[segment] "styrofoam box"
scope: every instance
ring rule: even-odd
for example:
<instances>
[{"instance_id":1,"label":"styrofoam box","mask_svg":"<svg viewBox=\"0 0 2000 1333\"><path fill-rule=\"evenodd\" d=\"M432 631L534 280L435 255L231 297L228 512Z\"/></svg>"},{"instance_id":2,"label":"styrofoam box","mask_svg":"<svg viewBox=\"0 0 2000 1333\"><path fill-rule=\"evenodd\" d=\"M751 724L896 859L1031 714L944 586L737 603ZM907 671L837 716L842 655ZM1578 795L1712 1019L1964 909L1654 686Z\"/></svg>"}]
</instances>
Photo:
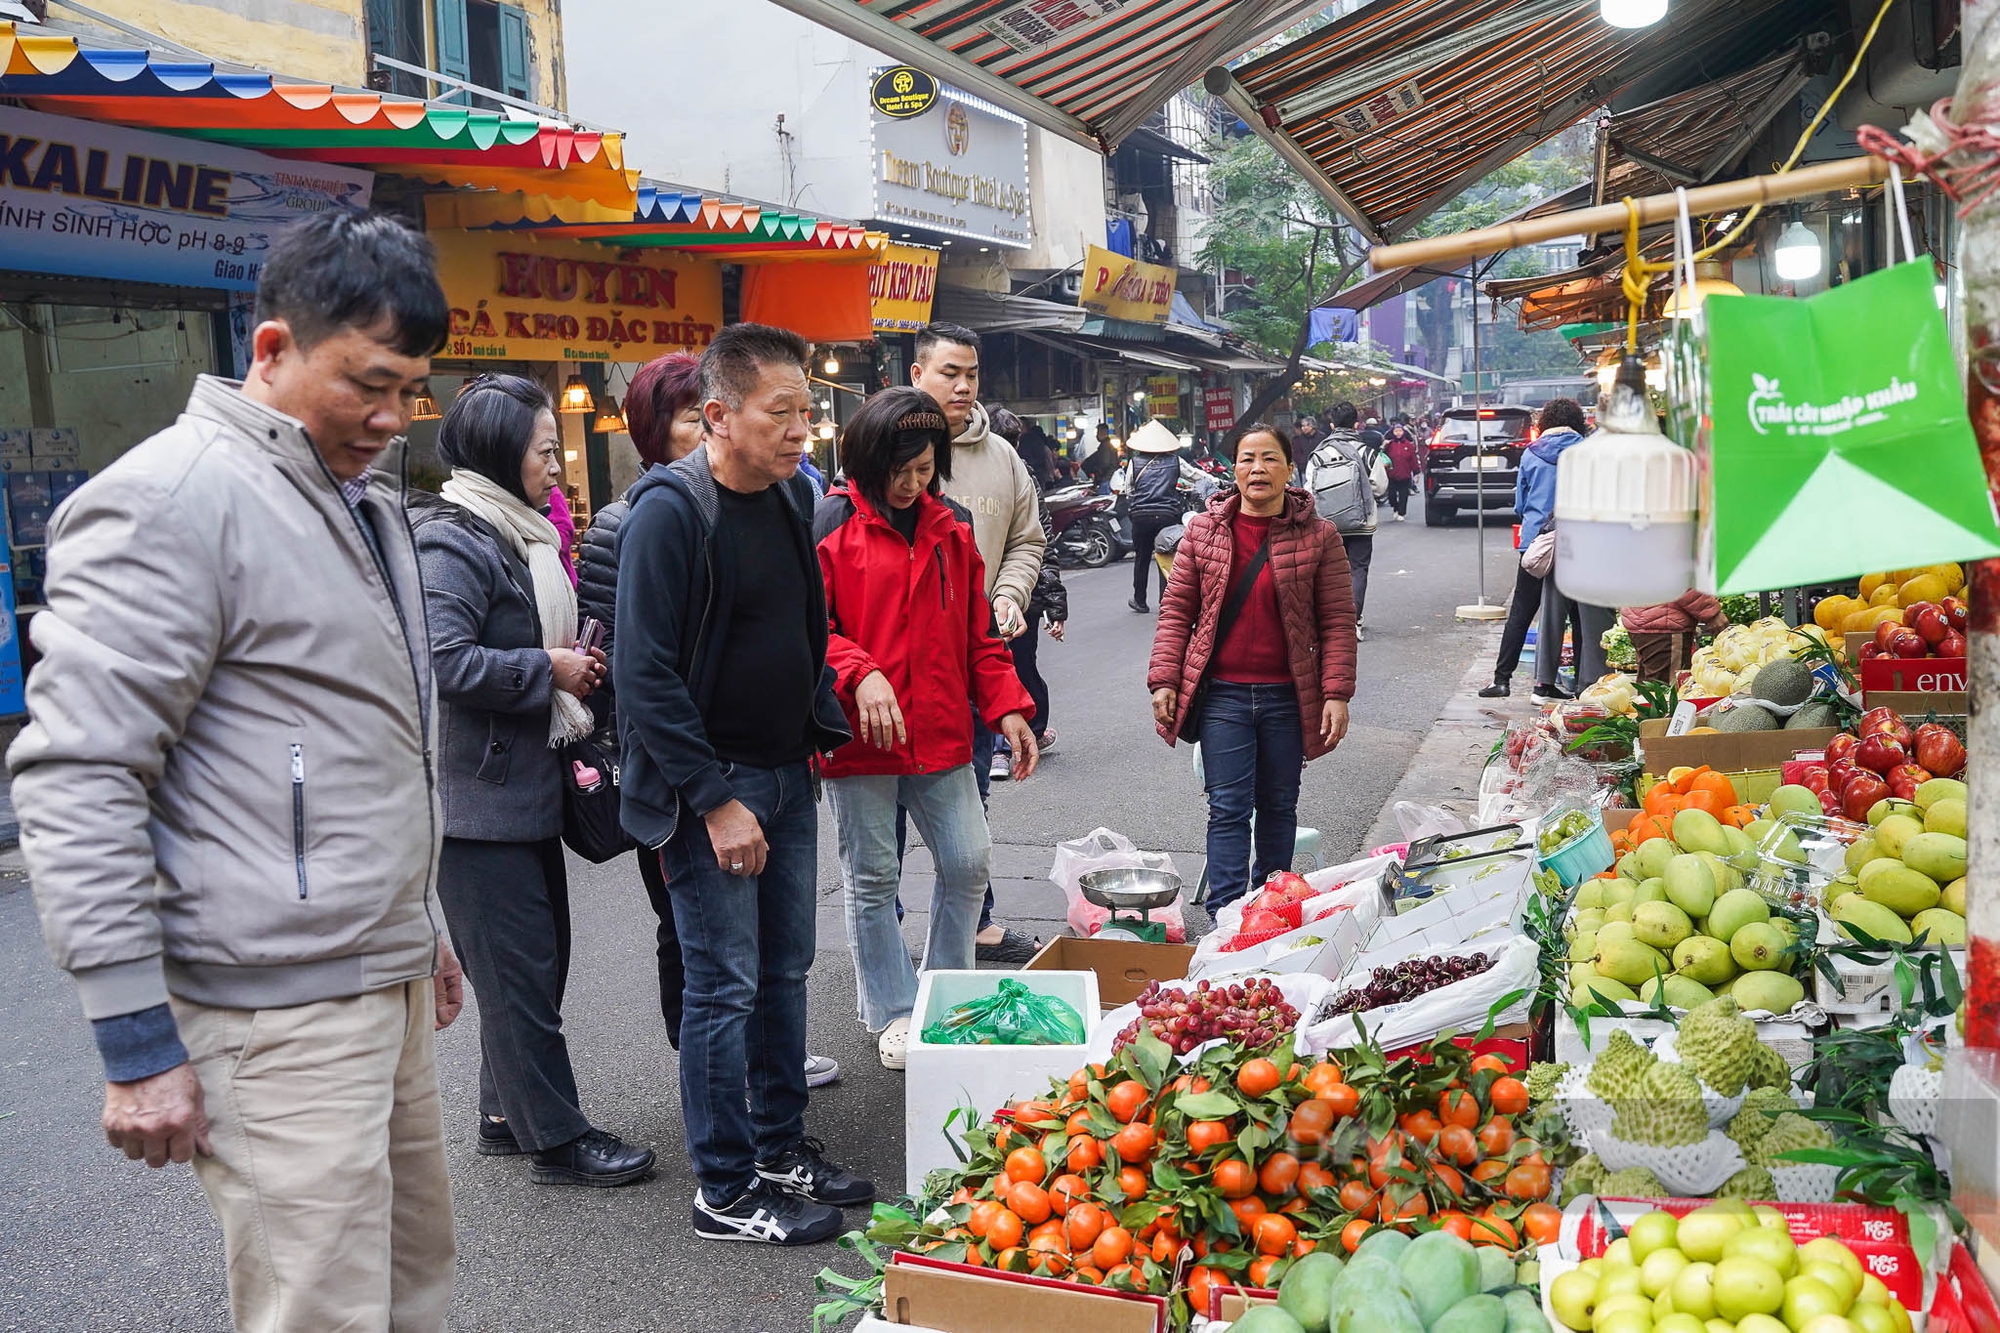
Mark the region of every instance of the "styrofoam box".
<instances>
[{"instance_id":1,"label":"styrofoam box","mask_svg":"<svg viewBox=\"0 0 2000 1333\"><path fill-rule=\"evenodd\" d=\"M906 1190L918 1195L927 1172L961 1162L945 1123L957 1108L971 1107L978 1123L1009 1102L1046 1092L1052 1078L1066 1078L1087 1062L1086 1044L1041 1046L935 1045L921 1041L921 1031L955 1005L995 994L1002 979L1021 980L1035 992L1071 1004L1088 1029L1100 1014L1096 974L1088 971L937 970L921 973L910 1029L905 1076L906 1146ZM961 1115L954 1132L967 1128Z\"/></svg>"},{"instance_id":2,"label":"styrofoam box","mask_svg":"<svg viewBox=\"0 0 2000 1333\"><path fill-rule=\"evenodd\" d=\"M1261 971L1281 974L1312 973L1332 980L1338 978L1362 947L1364 935L1357 915L1360 909L1352 908L1306 921L1300 927L1252 947L1232 953L1198 954L1188 968L1188 979L1217 978ZM1322 942L1311 946L1300 942L1315 938Z\"/></svg>"}]
</instances>

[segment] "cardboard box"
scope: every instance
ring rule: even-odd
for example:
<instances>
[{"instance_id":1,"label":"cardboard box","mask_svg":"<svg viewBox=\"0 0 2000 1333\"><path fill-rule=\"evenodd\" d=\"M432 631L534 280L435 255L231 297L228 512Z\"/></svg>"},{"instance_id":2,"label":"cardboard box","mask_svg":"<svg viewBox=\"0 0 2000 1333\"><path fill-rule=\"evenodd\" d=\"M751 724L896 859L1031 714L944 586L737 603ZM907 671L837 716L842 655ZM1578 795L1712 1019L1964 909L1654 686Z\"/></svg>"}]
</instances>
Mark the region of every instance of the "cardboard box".
<instances>
[{"instance_id":1,"label":"cardboard box","mask_svg":"<svg viewBox=\"0 0 2000 1333\"><path fill-rule=\"evenodd\" d=\"M954 1113L969 1110L977 1125L1005 1104L1046 1092L1052 1079L1063 1079L1088 1062L1088 1040L1072 1045L935 1045L922 1041L921 1032L955 1005L995 994L1002 979L1022 980L1036 993L1059 998L1076 1010L1088 1032L1100 1013L1096 974L1089 971L936 970L922 973L910 1025L905 1076L906 1191L918 1195L927 1172L960 1164L963 1145L954 1138L968 1127L962 1112L948 1130Z\"/></svg>"},{"instance_id":2,"label":"cardboard box","mask_svg":"<svg viewBox=\"0 0 2000 1333\"><path fill-rule=\"evenodd\" d=\"M1901 691L1931 693L1940 692L1963 693L1967 687L1967 658L1922 658L1876 657L1860 664L1859 677L1864 694L1873 694L1882 691Z\"/></svg>"},{"instance_id":3,"label":"cardboard box","mask_svg":"<svg viewBox=\"0 0 2000 1333\"><path fill-rule=\"evenodd\" d=\"M1097 977L1099 1003L1105 1012L1134 1001L1150 982L1184 979L1195 952L1194 945L1156 944L1058 935L1026 964L1024 970L1090 972Z\"/></svg>"},{"instance_id":4,"label":"cardboard box","mask_svg":"<svg viewBox=\"0 0 2000 1333\"><path fill-rule=\"evenodd\" d=\"M1884 691L1869 691L1863 700L1867 707L1886 706L1901 714L1913 727L1935 712L1942 721L1954 718L1965 719L1969 714L1968 694L1961 692ZM1964 728L1958 728L1962 737Z\"/></svg>"},{"instance_id":5,"label":"cardboard box","mask_svg":"<svg viewBox=\"0 0 2000 1333\"><path fill-rule=\"evenodd\" d=\"M1777 769L1797 751L1822 749L1838 732L1836 728L1805 728L1790 730L1667 736L1667 719L1649 719L1639 724L1645 772L1662 776L1677 767L1698 767L1704 765L1718 772L1730 773Z\"/></svg>"},{"instance_id":6,"label":"cardboard box","mask_svg":"<svg viewBox=\"0 0 2000 1333\"><path fill-rule=\"evenodd\" d=\"M47 524L52 509L48 504L23 508L10 508L11 541L16 546L41 545L47 542Z\"/></svg>"},{"instance_id":7,"label":"cardboard box","mask_svg":"<svg viewBox=\"0 0 2000 1333\"><path fill-rule=\"evenodd\" d=\"M884 1272L884 1315L892 1324L942 1330L948 1333L1012 1333L1031 1328L1089 1328L1094 1333L1167 1333L1169 1298L1116 1291L1032 1276L940 1262L898 1252Z\"/></svg>"}]
</instances>

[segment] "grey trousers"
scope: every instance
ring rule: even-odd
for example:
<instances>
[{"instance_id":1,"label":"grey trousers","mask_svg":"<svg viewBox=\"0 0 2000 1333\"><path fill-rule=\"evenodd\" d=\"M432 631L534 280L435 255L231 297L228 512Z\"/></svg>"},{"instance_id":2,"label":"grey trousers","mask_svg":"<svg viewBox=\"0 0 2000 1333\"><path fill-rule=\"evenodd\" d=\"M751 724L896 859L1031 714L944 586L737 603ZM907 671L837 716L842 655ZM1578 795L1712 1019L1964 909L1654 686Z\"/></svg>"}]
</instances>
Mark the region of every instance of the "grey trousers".
<instances>
[{"instance_id":1,"label":"grey trousers","mask_svg":"<svg viewBox=\"0 0 2000 1333\"><path fill-rule=\"evenodd\" d=\"M1615 621L1616 609L1575 602L1561 593L1554 577L1543 579L1542 609L1537 645L1537 680L1541 683L1553 683L1559 665L1565 621L1572 623L1574 636L1576 684L1579 691L1600 679L1608 669L1601 639Z\"/></svg>"}]
</instances>

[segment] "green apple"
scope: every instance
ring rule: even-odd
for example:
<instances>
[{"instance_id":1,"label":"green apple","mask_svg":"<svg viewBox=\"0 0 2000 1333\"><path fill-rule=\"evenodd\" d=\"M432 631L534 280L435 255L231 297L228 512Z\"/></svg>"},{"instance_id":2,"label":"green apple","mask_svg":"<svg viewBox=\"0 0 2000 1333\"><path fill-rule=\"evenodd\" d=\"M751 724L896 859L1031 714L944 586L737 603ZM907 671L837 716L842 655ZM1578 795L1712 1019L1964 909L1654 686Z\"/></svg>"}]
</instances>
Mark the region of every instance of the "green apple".
<instances>
[{"instance_id":1,"label":"green apple","mask_svg":"<svg viewBox=\"0 0 2000 1333\"><path fill-rule=\"evenodd\" d=\"M1735 1325L1728 1321L1723 1320L1718 1317L1705 1320L1705 1327L1708 1333L1735 1333Z\"/></svg>"},{"instance_id":2,"label":"green apple","mask_svg":"<svg viewBox=\"0 0 2000 1333\"><path fill-rule=\"evenodd\" d=\"M1649 1310L1622 1309L1605 1319L1593 1325L1593 1333L1652 1333L1653 1325Z\"/></svg>"},{"instance_id":3,"label":"green apple","mask_svg":"<svg viewBox=\"0 0 2000 1333\"><path fill-rule=\"evenodd\" d=\"M1724 1247L1724 1258L1745 1257L1761 1259L1777 1272L1781 1282L1795 1276L1797 1269L1796 1247L1788 1232L1759 1226L1746 1228L1728 1239Z\"/></svg>"},{"instance_id":4,"label":"green apple","mask_svg":"<svg viewBox=\"0 0 2000 1333\"><path fill-rule=\"evenodd\" d=\"M1864 1272L1856 1296L1856 1301L1878 1304L1887 1307L1894 1299L1881 1279L1874 1274Z\"/></svg>"},{"instance_id":5,"label":"green apple","mask_svg":"<svg viewBox=\"0 0 2000 1333\"><path fill-rule=\"evenodd\" d=\"M1643 1292L1640 1270L1632 1265L1606 1266L1598 1280L1598 1289L1600 1301L1616 1295L1627 1294L1639 1295Z\"/></svg>"},{"instance_id":6,"label":"green apple","mask_svg":"<svg viewBox=\"0 0 2000 1333\"><path fill-rule=\"evenodd\" d=\"M1703 1322L1691 1315L1675 1312L1662 1319L1656 1319L1654 1325L1654 1333L1707 1333Z\"/></svg>"},{"instance_id":7,"label":"green apple","mask_svg":"<svg viewBox=\"0 0 2000 1333\"><path fill-rule=\"evenodd\" d=\"M1682 1270L1688 1267L1690 1262L1681 1251L1671 1248L1662 1248L1648 1254L1640 1267L1642 1292L1656 1297L1668 1291Z\"/></svg>"},{"instance_id":8,"label":"green apple","mask_svg":"<svg viewBox=\"0 0 2000 1333\"><path fill-rule=\"evenodd\" d=\"M1651 1302L1637 1292L1606 1296L1601 1293L1591 1319L1591 1327L1595 1333L1602 1333L1609 1323L1619 1320L1635 1318L1643 1322L1644 1327L1649 1328L1652 1321Z\"/></svg>"},{"instance_id":9,"label":"green apple","mask_svg":"<svg viewBox=\"0 0 2000 1333\"><path fill-rule=\"evenodd\" d=\"M1759 1224L1764 1227L1789 1231L1789 1222L1783 1213L1774 1207L1764 1204L1752 1205L1751 1210L1756 1216Z\"/></svg>"},{"instance_id":10,"label":"green apple","mask_svg":"<svg viewBox=\"0 0 2000 1333\"><path fill-rule=\"evenodd\" d=\"M1784 1298L1780 1313L1784 1323L1795 1333L1800 1333L1807 1323L1822 1315L1840 1315L1844 1309L1839 1292L1813 1277L1801 1275L1789 1279L1784 1285Z\"/></svg>"},{"instance_id":11,"label":"green apple","mask_svg":"<svg viewBox=\"0 0 2000 1333\"><path fill-rule=\"evenodd\" d=\"M1654 1298L1651 1313L1655 1324L1675 1313L1672 1303L1670 1291L1662 1291Z\"/></svg>"},{"instance_id":12,"label":"green apple","mask_svg":"<svg viewBox=\"0 0 2000 1333\"><path fill-rule=\"evenodd\" d=\"M1805 1323L1798 1333L1857 1333L1853 1325L1842 1316L1831 1313L1818 1315Z\"/></svg>"},{"instance_id":13,"label":"green apple","mask_svg":"<svg viewBox=\"0 0 2000 1333\"><path fill-rule=\"evenodd\" d=\"M1681 1217L1677 1227L1677 1246L1692 1262L1713 1264L1722 1258L1726 1240L1745 1228L1748 1218L1747 1208L1741 1215L1716 1203L1696 1209Z\"/></svg>"},{"instance_id":14,"label":"green apple","mask_svg":"<svg viewBox=\"0 0 2000 1333\"><path fill-rule=\"evenodd\" d=\"M1627 1267L1637 1267L1641 1256L1634 1253L1634 1247L1628 1235L1610 1243L1602 1257L1606 1268Z\"/></svg>"},{"instance_id":15,"label":"green apple","mask_svg":"<svg viewBox=\"0 0 2000 1333\"><path fill-rule=\"evenodd\" d=\"M1724 1257L1716 1266L1713 1283L1716 1308L1719 1316L1740 1324L1746 1316L1754 1314L1773 1315L1782 1308L1785 1292L1783 1275L1768 1259L1749 1254L1740 1253ZM1738 1236L1756 1235L1761 1232L1745 1231Z\"/></svg>"},{"instance_id":16,"label":"green apple","mask_svg":"<svg viewBox=\"0 0 2000 1333\"><path fill-rule=\"evenodd\" d=\"M1892 1298L1888 1305L1891 1314L1897 1325L1898 1333L1912 1333L1912 1321L1908 1311L1900 1301Z\"/></svg>"},{"instance_id":17,"label":"green apple","mask_svg":"<svg viewBox=\"0 0 2000 1333\"><path fill-rule=\"evenodd\" d=\"M1857 1300L1848 1310L1845 1317L1861 1333L1897 1333L1897 1324L1886 1305Z\"/></svg>"},{"instance_id":18,"label":"green apple","mask_svg":"<svg viewBox=\"0 0 2000 1333\"><path fill-rule=\"evenodd\" d=\"M1715 1317L1712 1283L1714 1264L1706 1262L1690 1263L1677 1274L1671 1290L1676 1310L1705 1320Z\"/></svg>"},{"instance_id":19,"label":"green apple","mask_svg":"<svg viewBox=\"0 0 2000 1333\"><path fill-rule=\"evenodd\" d=\"M1860 1277L1843 1265L1810 1255L1802 1247L1800 1253L1800 1276L1813 1278L1833 1289L1841 1299L1841 1309L1837 1312L1845 1314L1854 1301L1860 1286Z\"/></svg>"},{"instance_id":20,"label":"green apple","mask_svg":"<svg viewBox=\"0 0 2000 1333\"><path fill-rule=\"evenodd\" d=\"M1813 1262L1833 1263L1849 1270L1857 1284L1861 1284L1865 1276L1864 1270L1857 1256L1843 1243L1833 1236L1819 1236L1799 1247L1799 1259L1801 1264ZM1884 1301L1889 1297L1885 1286L1882 1290Z\"/></svg>"},{"instance_id":21,"label":"green apple","mask_svg":"<svg viewBox=\"0 0 2000 1333\"><path fill-rule=\"evenodd\" d=\"M1593 1314L1597 1304L1597 1276L1579 1267L1554 1278L1551 1284L1549 1296L1550 1307L1564 1325L1580 1333L1591 1328Z\"/></svg>"},{"instance_id":22,"label":"green apple","mask_svg":"<svg viewBox=\"0 0 2000 1333\"><path fill-rule=\"evenodd\" d=\"M1735 1325L1737 1333L1784 1333L1786 1327L1778 1320L1770 1316L1754 1313L1746 1316Z\"/></svg>"},{"instance_id":23,"label":"green apple","mask_svg":"<svg viewBox=\"0 0 2000 1333\"><path fill-rule=\"evenodd\" d=\"M1633 1262L1641 1264L1656 1251L1675 1248L1677 1223L1673 1215L1663 1211L1655 1210L1643 1214L1632 1223L1624 1240L1628 1240Z\"/></svg>"}]
</instances>

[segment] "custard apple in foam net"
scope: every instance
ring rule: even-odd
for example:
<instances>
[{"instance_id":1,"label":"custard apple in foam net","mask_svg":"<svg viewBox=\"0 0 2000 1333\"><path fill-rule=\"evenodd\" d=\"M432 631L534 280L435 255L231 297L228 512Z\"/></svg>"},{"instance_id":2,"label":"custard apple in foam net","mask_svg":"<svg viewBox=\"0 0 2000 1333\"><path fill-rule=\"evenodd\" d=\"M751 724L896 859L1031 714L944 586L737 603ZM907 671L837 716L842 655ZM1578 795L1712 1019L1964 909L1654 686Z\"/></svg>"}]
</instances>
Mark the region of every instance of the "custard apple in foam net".
<instances>
[{"instance_id":1,"label":"custard apple in foam net","mask_svg":"<svg viewBox=\"0 0 2000 1333\"><path fill-rule=\"evenodd\" d=\"M1642 1076L1637 1093L1614 1100L1617 1113L1611 1132L1625 1142L1665 1147L1682 1146L1700 1142L1708 1134L1708 1119L1699 1081L1682 1065L1657 1063Z\"/></svg>"},{"instance_id":2,"label":"custard apple in foam net","mask_svg":"<svg viewBox=\"0 0 2000 1333\"><path fill-rule=\"evenodd\" d=\"M1600 1182L1596 1192L1601 1196L1651 1198L1665 1197L1669 1194L1652 1170L1642 1167L1633 1167L1606 1174Z\"/></svg>"},{"instance_id":3,"label":"custard apple in foam net","mask_svg":"<svg viewBox=\"0 0 2000 1333\"><path fill-rule=\"evenodd\" d=\"M1559 1202L1564 1206L1579 1195L1598 1192L1599 1186L1606 1173L1600 1158L1592 1153L1585 1155L1565 1169Z\"/></svg>"},{"instance_id":4,"label":"custard apple in foam net","mask_svg":"<svg viewBox=\"0 0 2000 1333\"><path fill-rule=\"evenodd\" d=\"M1567 1064L1537 1063L1531 1066L1524 1081L1532 1102L1538 1104L1550 1098L1561 1080L1571 1067Z\"/></svg>"},{"instance_id":5,"label":"custard apple in foam net","mask_svg":"<svg viewBox=\"0 0 2000 1333\"><path fill-rule=\"evenodd\" d=\"M1621 1028L1612 1032L1603 1051L1592 1065L1587 1085L1592 1092L1607 1099L1633 1095L1647 1069L1656 1063L1655 1057Z\"/></svg>"},{"instance_id":6,"label":"custard apple in foam net","mask_svg":"<svg viewBox=\"0 0 2000 1333\"><path fill-rule=\"evenodd\" d=\"M1789 1094L1774 1088L1753 1088L1745 1096L1738 1114L1731 1119L1727 1128L1728 1137L1747 1150L1749 1146L1762 1140L1771 1129L1775 1118L1767 1112L1790 1113L1797 1109Z\"/></svg>"},{"instance_id":7,"label":"custard apple in foam net","mask_svg":"<svg viewBox=\"0 0 2000 1333\"><path fill-rule=\"evenodd\" d=\"M1754 1022L1744 1016L1737 1002L1727 995L1693 1007L1682 1022L1673 1044L1680 1060L1716 1093L1724 1097L1734 1097L1743 1090L1756 1050L1760 1048Z\"/></svg>"},{"instance_id":8,"label":"custard apple in foam net","mask_svg":"<svg viewBox=\"0 0 2000 1333\"><path fill-rule=\"evenodd\" d=\"M1771 1047L1759 1043L1755 1048L1747 1078L1748 1087L1755 1088L1789 1089L1792 1082L1791 1070L1784 1057Z\"/></svg>"},{"instance_id":9,"label":"custard apple in foam net","mask_svg":"<svg viewBox=\"0 0 2000 1333\"><path fill-rule=\"evenodd\" d=\"M1822 1125L1792 1112L1776 1117L1763 1138L1747 1148L1746 1153L1755 1164L1770 1167L1778 1154L1794 1150L1832 1147L1832 1136ZM1798 1165L1778 1160L1775 1165Z\"/></svg>"},{"instance_id":10,"label":"custard apple in foam net","mask_svg":"<svg viewBox=\"0 0 2000 1333\"><path fill-rule=\"evenodd\" d=\"M1765 1167L1757 1165L1748 1165L1734 1174L1713 1192L1715 1198L1731 1198L1755 1201L1777 1199L1777 1190L1772 1177Z\"/></svg>"}]
</instances>

